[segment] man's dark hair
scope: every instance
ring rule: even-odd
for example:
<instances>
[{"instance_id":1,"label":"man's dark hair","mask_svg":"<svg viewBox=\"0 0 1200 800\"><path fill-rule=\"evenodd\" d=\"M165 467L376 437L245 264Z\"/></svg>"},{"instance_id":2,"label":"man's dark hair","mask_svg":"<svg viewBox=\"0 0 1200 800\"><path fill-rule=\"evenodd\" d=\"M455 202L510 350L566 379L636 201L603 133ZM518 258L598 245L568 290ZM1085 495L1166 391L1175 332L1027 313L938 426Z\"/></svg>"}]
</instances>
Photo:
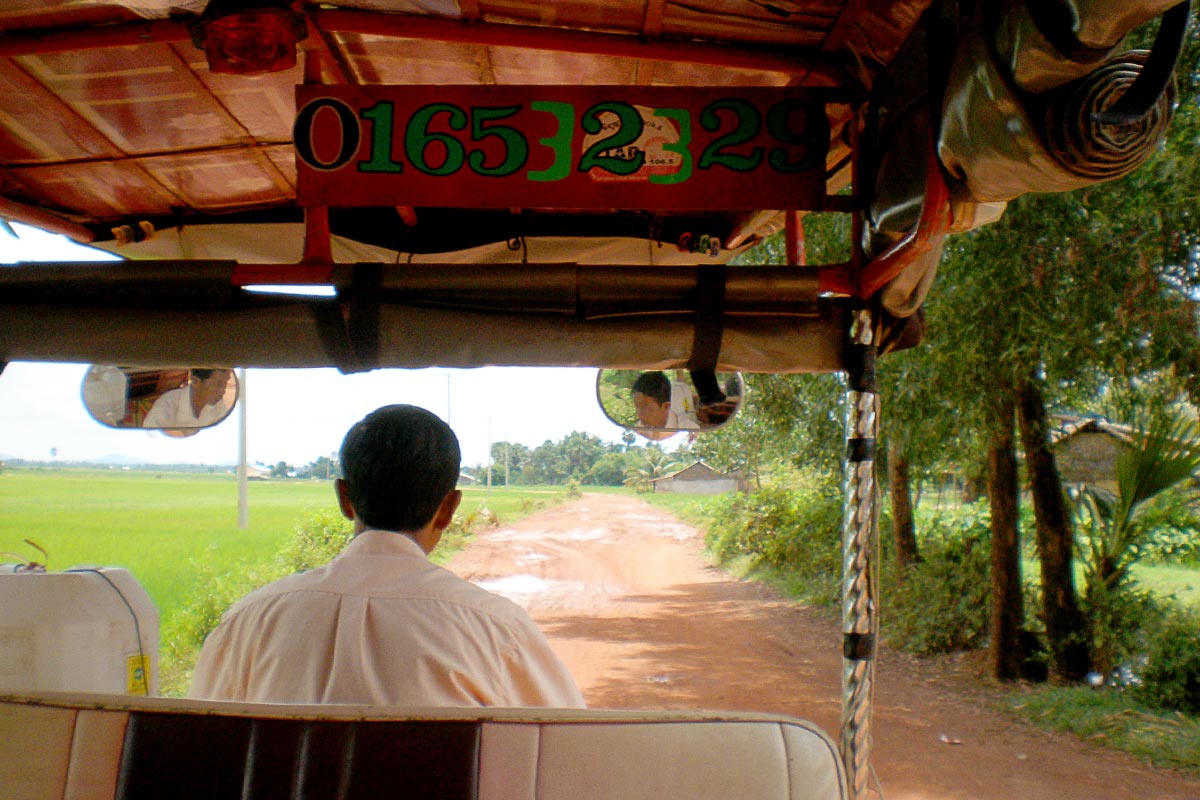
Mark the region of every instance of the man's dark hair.
<instances>
[{"instance_id":1,"label":"man's dark hair","mask_svg":"<svg viewBox=\"0 0 1200 800\"><path fill-rule=\"evenodd\" d=\"M646 395L660 404L668 402L671 396L670 382L664 373L660 371L642 372L633 384L632 391Z\"/></svg>"},{"instance_id":2,"label":"man's dark hair","mask_svg":"<svg viewBox=\"0 0 1200 800\"><path fill-rule=\"evenodd\" d=\"M201 381L209 379L219 369L213 368L193 368L189 371L191 376Z\"/></svg>"},{"instance_id":3,"label":"man's dark hair","mask_svg":"<svg viewBox=\"0 0 1200 800\"><path fill-rule=\"evenodd\" d=\"M343 441L340 453L342 470L350 502L358 519L369 528L397 531L413 531L421 529L434 517L442 501L456 487L460 466L460 447L454 431L434 414L412 405L389 405L377 409L352 427Z\"/></svg>"}]
</instances>

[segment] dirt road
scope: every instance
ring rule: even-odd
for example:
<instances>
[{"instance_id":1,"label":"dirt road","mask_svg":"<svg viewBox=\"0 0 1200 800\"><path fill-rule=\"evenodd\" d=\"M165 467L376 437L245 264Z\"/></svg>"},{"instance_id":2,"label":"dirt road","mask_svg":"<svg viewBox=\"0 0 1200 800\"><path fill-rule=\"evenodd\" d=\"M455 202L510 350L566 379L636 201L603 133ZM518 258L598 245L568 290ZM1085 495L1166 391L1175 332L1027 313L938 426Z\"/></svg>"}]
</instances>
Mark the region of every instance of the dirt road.
<instances>
[{"instance_id":1,"label":"dirt road","mask_svg":"<svg viewBox=\"0 0 1200 800\"><path fill-rule=\"evenodd\" d=\"M815 721L836 739L840 723L840 624L757 585L730 578L703 559L701 533L639 499L590 493L578 500L481 534L448 564L454 571L525 606L572 671L591 707L666 709L733 709L782 713ZM974 683L886 649L879 657L876 676L873 762L888 800L1123 800L1137 797L1186 800L1200 799L1200 782L1064 736L1048 734L986 707Z\"/></svg>"}]
</instances>

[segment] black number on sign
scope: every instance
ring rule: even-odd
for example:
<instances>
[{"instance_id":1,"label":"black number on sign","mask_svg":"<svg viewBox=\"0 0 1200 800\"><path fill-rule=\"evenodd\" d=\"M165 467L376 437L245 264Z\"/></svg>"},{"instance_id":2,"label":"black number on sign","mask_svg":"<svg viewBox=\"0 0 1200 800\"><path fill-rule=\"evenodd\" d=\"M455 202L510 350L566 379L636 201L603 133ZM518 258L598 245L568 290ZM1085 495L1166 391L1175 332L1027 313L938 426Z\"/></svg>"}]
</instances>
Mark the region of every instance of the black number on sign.
<instances>
[{"instance_id":1,"label":"black number on sign","mask_svg":"<svg viewBox=\"0 0 1200 800\"><path fill-rule=\"evenodd\" d=\"M795 161L789 161L789 151L785 148L773 148L768 158L770 165L779 172L786 173L804 172L823 166L829 140L829 124L823 106L798 100L784 100L772 107L767 116L767 126L771 135L782 143L799 147L799 156ZM798 131L792 128L793 112L802 111L803 128Z\"/></svg>"},{"instance_id":2,"label":"black number on sign","mask_svg":"<svg viewBox=\"0 0 1200 800\"><path fill-rule=\"evenodd\" d=\"M645 162L645 153L633 146L642 134L643 122L637 110L627 103L619 102L602 102L593 106L584 113L581 122L584 131L593 135L601 133L605 127L599 116L606 112L617 115L618 121L617 129L607 136L595 142L585 151L578 165L578 171L587 172L593 168L600 168L617 175L629 175L639 170ZM615 151L626 155L604 155Z\"/></svg>"},{"instance_id":3,"label":"black number on sign","mask_svg":"<svg viewBox=\"0 0 1200 800\"><path fill-rule=\"evenodd\" d=\"M361 132L355 111L342 101L331 98L320 98L305 105L297 115L293 132L294 147L299 158L314 169L325 171L335 170L343 166L352 159L358 150L361 139ZM338 154L331 161L322 161L317 155L313 146L313 129L317 115L324 109L333 110L339 122L341 139L341 144Z\"/></svg>"}]
</instances>

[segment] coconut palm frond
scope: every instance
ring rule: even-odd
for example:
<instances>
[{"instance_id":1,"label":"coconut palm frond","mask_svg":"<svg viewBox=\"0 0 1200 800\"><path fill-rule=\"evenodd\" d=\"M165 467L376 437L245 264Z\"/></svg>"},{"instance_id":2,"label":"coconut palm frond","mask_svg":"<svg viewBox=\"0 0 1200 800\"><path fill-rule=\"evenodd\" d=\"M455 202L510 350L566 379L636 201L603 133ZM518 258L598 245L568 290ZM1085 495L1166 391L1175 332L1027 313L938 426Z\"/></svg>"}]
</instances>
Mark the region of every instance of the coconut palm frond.
<instances>
[{"instance_id":1,"label":"coconut palm frond","mask_svg":"<svg viewBox=\"0 0 1200 800\"><path fill-rule=\"evenodd\" d=\"M1187 480L1200 469L1200 430L1192 420L1177 417L1155 419L1143 432L1136 436L1134 445L1124 451L1117 460L1118 506L1116 513L1117 518L1131 521L1139 506Z\"/></svg>"}]
</instances>

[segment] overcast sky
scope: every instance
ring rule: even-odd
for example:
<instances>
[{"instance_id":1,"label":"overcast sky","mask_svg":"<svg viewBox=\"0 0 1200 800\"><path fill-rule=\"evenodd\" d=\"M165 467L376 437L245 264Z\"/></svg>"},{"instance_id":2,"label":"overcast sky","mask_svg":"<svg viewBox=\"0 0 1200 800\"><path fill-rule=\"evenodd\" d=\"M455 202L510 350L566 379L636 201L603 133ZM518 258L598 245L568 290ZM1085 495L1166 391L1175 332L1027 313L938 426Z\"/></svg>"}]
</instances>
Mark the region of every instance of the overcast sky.
<instances>
[{"instance_id":1,"label":"overcast sky","mask_svg":"<svg viewBox=\"0 0 1200 800\"><path fill-rule=\"evenodd\" d=\"M576 430L593 434L607 441L618 442L623 431L604 416L595 399L596 369L490 368L472 369L380 370L366 374L342 375L333 369L279 370L253 369L246 372L247 445L249 462L304 464L336 451L346 430L369 411L388 402L420 405L448 420L460 440L465 466L486 463L489 441L514 441L534 447L548 440L556 441ZM54 447L58 461L88 460L116 454L156 463L236 463L238 456L238 411L219 425L183 440L173 439L156 432L108 429L91 419L80 400L85 364L10 363L0 378L0 457L49 460ZM0 263L47 260L107 260L113 256L16 224L17 239L0 230Z\"/></svg>"}]
</instances>

